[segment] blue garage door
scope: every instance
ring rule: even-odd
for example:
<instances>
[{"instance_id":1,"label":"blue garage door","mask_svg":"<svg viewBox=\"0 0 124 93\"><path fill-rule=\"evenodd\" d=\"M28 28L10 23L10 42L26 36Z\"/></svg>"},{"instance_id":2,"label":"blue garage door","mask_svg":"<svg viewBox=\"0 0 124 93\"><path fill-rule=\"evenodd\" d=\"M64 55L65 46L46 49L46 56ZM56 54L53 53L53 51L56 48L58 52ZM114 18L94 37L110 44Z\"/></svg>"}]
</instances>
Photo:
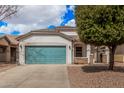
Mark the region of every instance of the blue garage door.
<instances>
[{"instance_id":1,"label":"blue garage door","mask_svg":"<svg viewBox=\"0 0 124 93\"><path fill-rule=\"evenodd\" d=\"M26 64L66 64L66 47L64 46L30 46L26 47Z\"/></svg>"}]
</instances>

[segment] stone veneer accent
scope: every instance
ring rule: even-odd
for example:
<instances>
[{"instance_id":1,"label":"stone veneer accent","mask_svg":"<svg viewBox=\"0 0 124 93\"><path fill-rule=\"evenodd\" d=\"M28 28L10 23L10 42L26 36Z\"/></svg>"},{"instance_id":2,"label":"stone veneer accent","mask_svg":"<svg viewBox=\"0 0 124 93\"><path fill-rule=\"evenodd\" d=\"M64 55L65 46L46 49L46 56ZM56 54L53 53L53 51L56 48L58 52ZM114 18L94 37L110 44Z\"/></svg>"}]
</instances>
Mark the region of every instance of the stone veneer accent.
<instances>
[{"instance_id":1,"label":"stone veneer accent","mask_svg":"<svg viewBox=\"0 0 124 93\"><path fill-rule=\"evenodd\" d=\"M88 58L82 57L75 57L74 60L74 64L88 64Z\"/></svg>"}]
</instances>

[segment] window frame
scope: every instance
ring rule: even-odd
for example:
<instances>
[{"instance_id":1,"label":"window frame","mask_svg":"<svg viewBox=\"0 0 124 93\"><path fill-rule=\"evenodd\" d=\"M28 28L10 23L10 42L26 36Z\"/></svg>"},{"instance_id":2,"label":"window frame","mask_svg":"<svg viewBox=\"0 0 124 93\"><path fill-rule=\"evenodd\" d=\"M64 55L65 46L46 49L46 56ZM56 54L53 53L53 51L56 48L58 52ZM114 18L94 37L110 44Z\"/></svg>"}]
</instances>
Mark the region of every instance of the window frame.
<instances>
[{"instance_id":1,"label":"window frame","mask_svg":"<svg viewBox=\"0 0 124 93\"><path fill-rule=\"evenodd\" d=\"M82 54L83 49L82 46L76 46L75 49L75 53L76 51L75 56L76 57L83 57L83 52ZM79 48L80 48L80 49L79 50ZM77 50L78 50L78 51L77 52Z\"/></svg>"}]
</instances>

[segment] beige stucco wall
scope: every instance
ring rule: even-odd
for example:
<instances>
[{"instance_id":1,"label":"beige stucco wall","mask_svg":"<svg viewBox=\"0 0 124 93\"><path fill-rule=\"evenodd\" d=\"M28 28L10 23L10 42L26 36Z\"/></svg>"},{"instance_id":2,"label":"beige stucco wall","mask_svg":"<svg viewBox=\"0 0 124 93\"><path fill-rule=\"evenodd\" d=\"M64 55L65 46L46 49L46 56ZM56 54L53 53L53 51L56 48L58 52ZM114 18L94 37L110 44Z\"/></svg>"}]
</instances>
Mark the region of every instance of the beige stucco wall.
<instances>
[{"instance_id":1,"label":"beige stucco wall","mask_svg":"<svg viewBox=\"0 0 124 93\"><path fill-rule=\"evenodd\" d=\"M61 33L68 35L75 36L79 35L76 33L78 32L66 32L62 31Z\"/></svg>"},{"instance_id":2,"label":"beige stucco wall","mask_svg":"<svg viewBox=\"0 0 124 93\"><path fill-rule=\"evenodd\" d=\"M114 56L115 58L114 57L115 62L124 62L124 55L116 55Z\"/></svg>"},{"instance_id":3,"label":"beige stucco wall","mask_svg":"<svg viewBox=\"0 0 124 93\"><path fill-rule=\"evenodd\" d=\"M6 53L0 53L0 62L5 62L6 60Z\"/></svg>"},{"instance_id":4,"label":"beige stucco wall","mask_svg":"<svg viewBox=\"0 0 124 93\"><path fill-rule=\"evenodd\" d=\"M5 44L9 46L0 46L2 47L6 50L2 53L0 53L0 62L3 62L8 63L12 60L11 59L10 55L11 57L10 52L11 52L10 47L7 40L4 38L0 40L5 43Z\"/></svg>"},{"instance_id":5,"label":"beige stucco wall","mask_svg":"<svg viewBox=\"0 0 124 93\"><path fill-rule=\"evenodd\" d=\"M114 58L115 57L114 61L115 59L115 62L124 62L124 44L120 45L119 45L116 50L115 54Z\"/></svg>"},{"instance_id":6,"label":"beige stucco wall","mask_svg":"<svg viewBox=\"0 0 124 93\"><path fill-rule=\"evenodd\" d=\"M124 43L123 45L119 45L116 50L115 54L124 54Z\"/></svg>"},{"instance_id":7,"label":"beige stucco wall","mask_svg":"<svg viewBox=\"0 0 124 93\"><path fill-rule=\"evenodd\" d=\"M5 48L5 52L4 53L0 53L0 62L10 63L11 61L11 54L10 53L11 51L9 46Z\"/></svg>"},{"instance_id":8,"label":"beige stucco wall","mask_svg":"<svg viewBox=\"0 0 124 93\"><path fill-rule=\"evenodd\" d=\"M71 64L72 62L72 42L62 37L54 35L50 36L52 35L35 35L31 36L22 40L20 40L19 47L19 63L21 64L25 64L25 46L66 46L66 64Z\"/></svg>"},{"instance_id":9,"label":"beige stucco wall","mask_svg":"<svg viewBox=\"0 0 124 93\"><path fill-rule=\"evenodd\" d=\"M0 53L0 62L3 62L8 63L12 60L11 59L10 55L11 57L10 52L10 47L6 47L5 52L4 53Z\"/></svg>"}]
</instances>

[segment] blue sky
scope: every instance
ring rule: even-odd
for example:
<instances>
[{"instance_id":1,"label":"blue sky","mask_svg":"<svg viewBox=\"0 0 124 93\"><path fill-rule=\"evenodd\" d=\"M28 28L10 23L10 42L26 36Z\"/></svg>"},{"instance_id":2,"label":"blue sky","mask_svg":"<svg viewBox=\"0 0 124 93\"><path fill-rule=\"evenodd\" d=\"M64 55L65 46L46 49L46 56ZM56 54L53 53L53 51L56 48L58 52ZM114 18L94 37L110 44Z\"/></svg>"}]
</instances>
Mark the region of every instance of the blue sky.
<instances>
[{"instance_id":1,"label":"blue sky","mask_svg":"<svg viewBox=\"0 0 124 93\"><path fill-rule=\"evenodd\" d=\"M74 6L67 5L65 6L39 6L41 7L37 6L26 6L24 7L25 9L19 12L18 16L11 17L13 18L5 21L1 21L0 24L0 34L5 34L18 35L26 33L30 31L31 30L46 28L52 28L52 29L56 27L54 26L64 26L66 25L71 26L75 26L74 13ZM42 10L46 9L46 11L43 11L41 15L41 12L38 11L44 9ZM33 14L31 13L36 12ZM50 7L52 8L49 8Z\"/></svg>"},{"instance_id":2,"label":"blue sky","mask_svg":"<svg viewBox=\"0 0 124 93\"><path fill-rule=\"evenodd\" d=\"M59 25L63 26L68 23L68 21L72 20L73 18L74 20L74 14L73 10L70 9L70 5L67 5L66 7L67 11L64 15L63 17L62 15L63 22Z\"/></svg>"}]
</instances>

